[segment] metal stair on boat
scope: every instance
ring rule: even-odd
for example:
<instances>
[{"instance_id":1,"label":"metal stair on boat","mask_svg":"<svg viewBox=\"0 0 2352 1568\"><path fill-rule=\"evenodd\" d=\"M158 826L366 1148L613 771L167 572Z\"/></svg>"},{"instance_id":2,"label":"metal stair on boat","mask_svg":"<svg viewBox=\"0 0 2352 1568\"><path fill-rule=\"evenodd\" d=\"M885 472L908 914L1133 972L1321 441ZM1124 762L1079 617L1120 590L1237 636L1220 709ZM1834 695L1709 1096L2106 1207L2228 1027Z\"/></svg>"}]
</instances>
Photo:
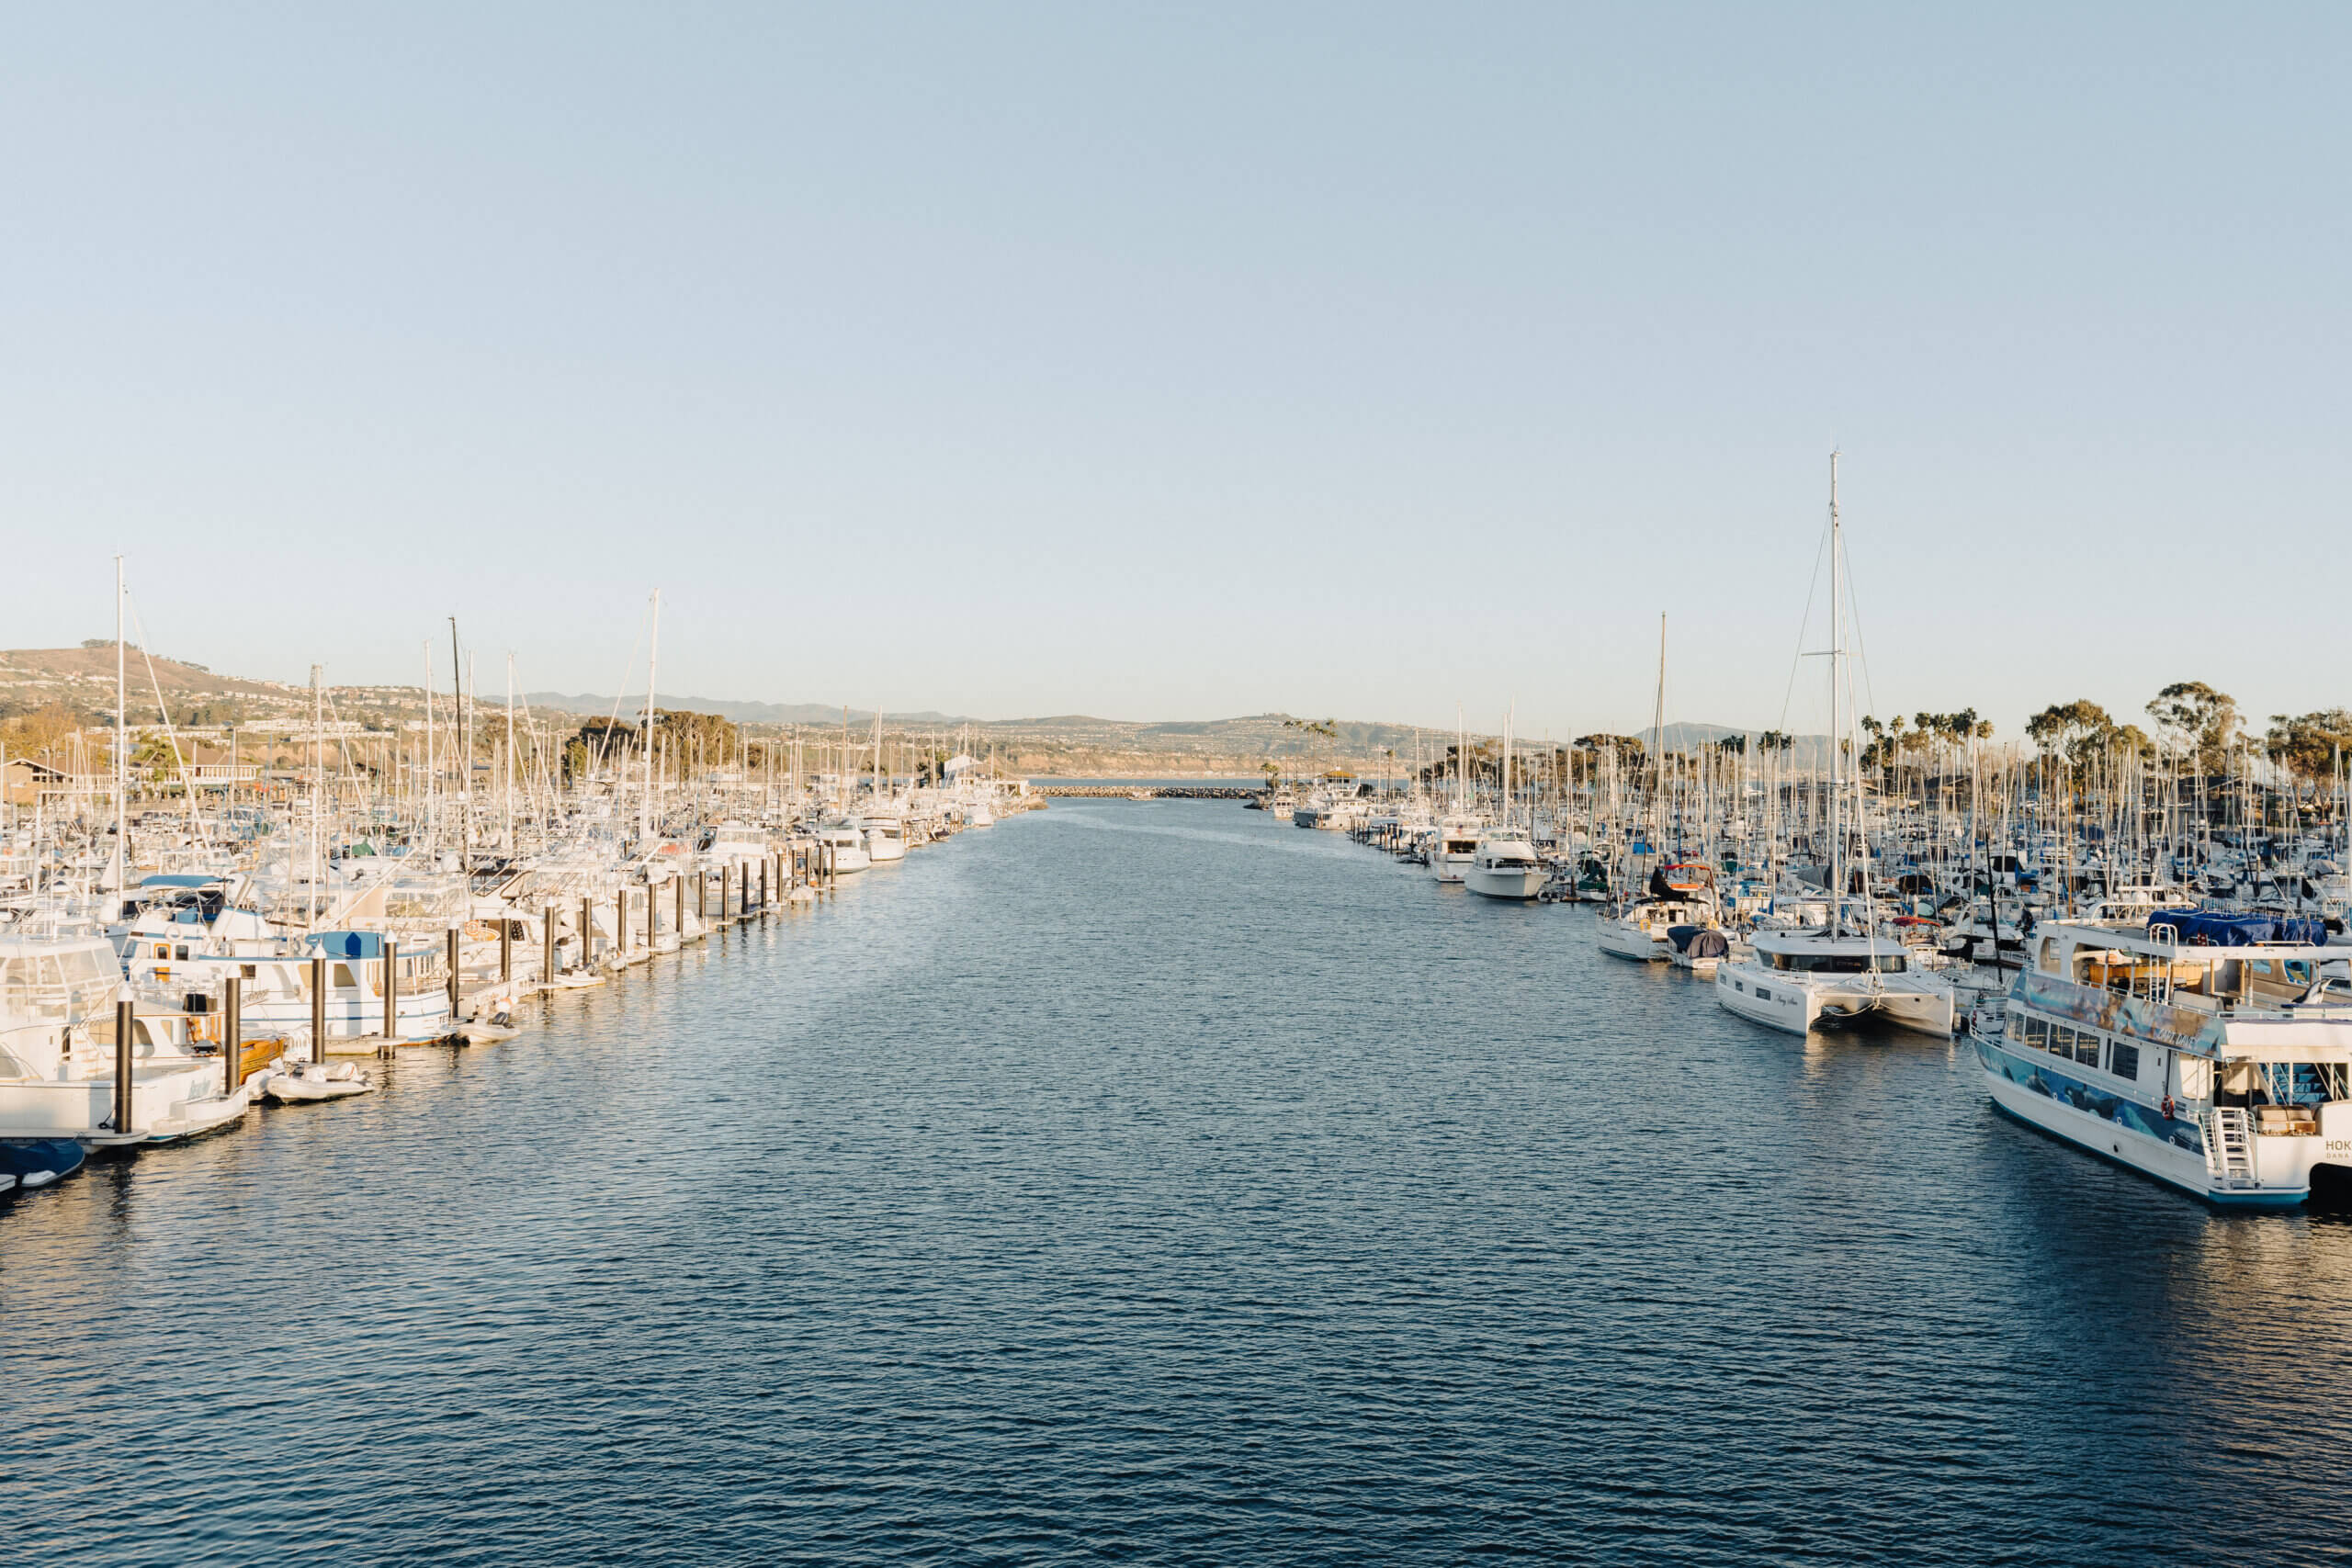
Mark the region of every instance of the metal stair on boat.
<instances>
[{"instance_id":1,"label":"metal stair on boat","mask_svg":"<svg viewBox=\"0 0 2352 1568\"><path fill-rule=\"evenodd\" d=\"M2253 1160L2250 1126L2246 1111L2238 1107L2218 1107L2210 1114L2205 1130L2209 1169L2227 1187L2258 1186Z\"/></svg>"}]
</instances>

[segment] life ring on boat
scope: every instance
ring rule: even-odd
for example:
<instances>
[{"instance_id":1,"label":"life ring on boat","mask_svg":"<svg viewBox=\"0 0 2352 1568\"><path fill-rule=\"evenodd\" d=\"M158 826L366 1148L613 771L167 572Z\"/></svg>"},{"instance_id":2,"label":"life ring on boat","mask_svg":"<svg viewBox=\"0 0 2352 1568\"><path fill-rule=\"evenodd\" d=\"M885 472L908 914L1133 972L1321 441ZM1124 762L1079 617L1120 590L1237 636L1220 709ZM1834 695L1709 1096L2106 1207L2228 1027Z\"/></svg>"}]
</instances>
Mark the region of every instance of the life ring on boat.
<instances>
[{"instance_id":1,"label":"life ring on boat","mask_svg":"<svg viewBox=\"0 0 2352 1568\"><path fill-rule=\"evenodd\" d=\"M2162 1100L2161 1110L2167 1122L2174 1118L2176 1107L2174 1100L2171 1096L2167 1095Z\"/></svg>"}]
</instances>

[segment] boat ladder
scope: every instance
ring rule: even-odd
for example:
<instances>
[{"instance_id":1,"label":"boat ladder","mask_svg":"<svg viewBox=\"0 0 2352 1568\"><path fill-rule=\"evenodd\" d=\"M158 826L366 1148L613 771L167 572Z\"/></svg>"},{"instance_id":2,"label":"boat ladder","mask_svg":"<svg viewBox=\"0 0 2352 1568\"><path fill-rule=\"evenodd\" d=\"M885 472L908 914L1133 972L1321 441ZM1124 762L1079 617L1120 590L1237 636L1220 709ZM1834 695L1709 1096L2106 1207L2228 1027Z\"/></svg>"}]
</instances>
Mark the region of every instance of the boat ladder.
<instances>
[{"instance_id":1,"label":"boat ladder","mask_svg":"<svg viewBox=\"0 0 2352 1568\"><path fill-rule=\"evenodd\" d=\"M2246 1111L2238 1107L2219 1107L2211 1112L2206 1129L2208 1168L2229 1187L2257 1185L2253 1158L2250 1129Z\"/></svg>"}]
</instances>

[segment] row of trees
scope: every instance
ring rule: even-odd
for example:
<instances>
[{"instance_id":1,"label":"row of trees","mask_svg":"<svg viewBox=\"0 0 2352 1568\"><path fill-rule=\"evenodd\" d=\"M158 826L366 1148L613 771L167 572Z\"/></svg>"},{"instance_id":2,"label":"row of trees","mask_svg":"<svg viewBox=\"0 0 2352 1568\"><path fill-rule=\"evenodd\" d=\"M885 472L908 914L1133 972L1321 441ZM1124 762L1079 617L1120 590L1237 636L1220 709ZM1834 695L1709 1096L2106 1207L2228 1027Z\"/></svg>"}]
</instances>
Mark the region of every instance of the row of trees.
<instances>
[{"instance_id":1,"label":"row of trees","mask_svg":"<svg viewBox=\"0 0 2352 1568\"><path fill-rule=\"evenodd\" d=\"M2193 761L2197 770L2209 776L2229 773L2234 758L2254 748L2301 781L2311 783L2333 778L2342 754L2352 750L2352 713L2340 705L2298 716L2274 715L2259 740L2247 730L2234 698L2200 681L2166 685L2144 708L2156 732L2154 738L2135 723L2117 723L2101 705L2086 699L2051 705L2028 721L2027 734L2044 752L2058 756L2078 771L2120 751L2150 759L2163 752Z\"/></svg>"}]
</instances>

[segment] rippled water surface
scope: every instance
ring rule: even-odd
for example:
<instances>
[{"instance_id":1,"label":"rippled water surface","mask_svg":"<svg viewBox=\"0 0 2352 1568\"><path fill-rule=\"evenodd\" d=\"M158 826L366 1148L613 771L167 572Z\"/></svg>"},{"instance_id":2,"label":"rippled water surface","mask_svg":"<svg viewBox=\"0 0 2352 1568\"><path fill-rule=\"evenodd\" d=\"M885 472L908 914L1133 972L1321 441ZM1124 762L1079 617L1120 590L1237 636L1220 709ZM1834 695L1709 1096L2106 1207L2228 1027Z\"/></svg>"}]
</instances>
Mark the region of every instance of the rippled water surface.
<instances>
[{"instance_id":1,"label":"rippled water surface","mask_svg":"<svg viewBox=\"0 0 2352 1568\"><path fill-rule=\"evenodd\" d=\"M1952 1047L1922 1038L1792 1040L1731 1020L1690 979L1596 956L1587 912L1478 901L1355 846L1223 805L1102 801L1013 818L856 878L838 898L560 999L508 1044L403 1053L376 1097L256 1114L237 1133L107 1165L0 1211L0 1563L1019 1562L1452 1562L1482 1553L1621 1562L2317 1562L2346 1551L2352 1373L2352 1229L2328 1217L2223 1217L1998 1118Z\"/></svg>"}]
</instances>

